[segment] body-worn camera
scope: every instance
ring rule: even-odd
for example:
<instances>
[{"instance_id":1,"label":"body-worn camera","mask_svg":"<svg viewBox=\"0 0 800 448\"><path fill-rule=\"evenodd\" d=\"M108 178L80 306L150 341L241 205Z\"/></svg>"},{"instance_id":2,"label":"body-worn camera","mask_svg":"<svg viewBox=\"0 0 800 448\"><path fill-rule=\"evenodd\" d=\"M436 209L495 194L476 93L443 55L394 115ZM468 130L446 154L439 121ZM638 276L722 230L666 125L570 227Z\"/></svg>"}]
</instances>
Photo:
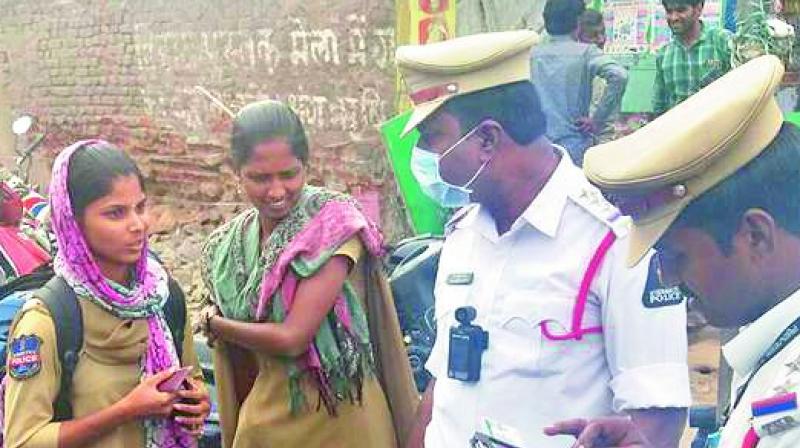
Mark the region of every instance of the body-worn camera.
<instances>
[{"instance_id":1,"label":"body-worn camera","mask_svg":"<svg viewBox=\"0 0 800 448\"><path fill-rule=\"evenodd\" d=\"M460 325L450 328L449 341L448 377L465 382L476 382L480 380L482 354L488 347L488 332L478 326L471 323L475 318L477 313L474 307L469 306L456 309L455 316Z\"/></svg>"}]
</instances>

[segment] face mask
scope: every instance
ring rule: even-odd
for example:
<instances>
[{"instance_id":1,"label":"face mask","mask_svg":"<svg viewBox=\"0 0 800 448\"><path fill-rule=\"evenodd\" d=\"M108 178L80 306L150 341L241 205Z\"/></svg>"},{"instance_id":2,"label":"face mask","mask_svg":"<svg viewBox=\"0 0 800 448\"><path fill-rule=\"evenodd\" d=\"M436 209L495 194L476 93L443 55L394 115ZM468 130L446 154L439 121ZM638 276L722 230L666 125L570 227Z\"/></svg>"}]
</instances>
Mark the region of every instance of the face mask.
<instances>
[{"instance_id":1,"label":"face mask","mask_svg":"<svg viewBox=\"0 0 800 448\"><path fill-rule=\"evenodd\" d=\"M457 208L462 207L470 203L470 196L473 190L469 188L481 173L488 163L488 161L482 165L465 185L459 186L448 183L441 176L439 168L441 160L476 131L477 127L466 134L449 148L440 155L415 146L412 151L411 164L411 171L425 194L445 208Z\"/></svg>"}]
</instances>

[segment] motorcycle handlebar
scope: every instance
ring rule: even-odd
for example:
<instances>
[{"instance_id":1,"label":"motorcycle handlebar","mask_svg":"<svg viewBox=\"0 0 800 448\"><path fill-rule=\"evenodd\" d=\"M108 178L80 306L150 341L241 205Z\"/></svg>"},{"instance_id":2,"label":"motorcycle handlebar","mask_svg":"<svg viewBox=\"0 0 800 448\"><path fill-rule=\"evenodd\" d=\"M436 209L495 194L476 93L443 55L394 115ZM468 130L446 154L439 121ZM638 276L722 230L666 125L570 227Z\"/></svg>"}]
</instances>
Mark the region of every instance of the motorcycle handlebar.
<instances>
[{"instance_id":1,"label":"motorcycle handlebar","mask_svg":"<svg viewBox=\"0 0 800 448\"><path fill-rule=\"evenodd\" d=\"M20 154L24 159L30 157L35 150L39 147L45 138L45 133L41 134Z\"/></svg>"}]
</instances>

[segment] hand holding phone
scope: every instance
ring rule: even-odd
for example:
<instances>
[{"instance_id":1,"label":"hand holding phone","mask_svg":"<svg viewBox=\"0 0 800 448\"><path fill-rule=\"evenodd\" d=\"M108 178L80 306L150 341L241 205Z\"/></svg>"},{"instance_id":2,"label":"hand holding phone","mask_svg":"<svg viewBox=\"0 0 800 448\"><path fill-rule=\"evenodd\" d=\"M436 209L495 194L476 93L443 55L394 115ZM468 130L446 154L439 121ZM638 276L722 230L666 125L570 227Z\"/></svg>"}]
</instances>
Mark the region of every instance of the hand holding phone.
<instances>
[{"instance_id":1,"label":"hand holding phone","mask_svg":"<svg viewBox=\"0 0 800 448\"><path fill-rule=\"evenodd\" d=\"M189 377L193 369L190 365L179 369L174 372L171 376L162 382L157 386L158 390L162 392L175 392L179 390L183 384L185 380Z\"/></svg>"}]
</instances>

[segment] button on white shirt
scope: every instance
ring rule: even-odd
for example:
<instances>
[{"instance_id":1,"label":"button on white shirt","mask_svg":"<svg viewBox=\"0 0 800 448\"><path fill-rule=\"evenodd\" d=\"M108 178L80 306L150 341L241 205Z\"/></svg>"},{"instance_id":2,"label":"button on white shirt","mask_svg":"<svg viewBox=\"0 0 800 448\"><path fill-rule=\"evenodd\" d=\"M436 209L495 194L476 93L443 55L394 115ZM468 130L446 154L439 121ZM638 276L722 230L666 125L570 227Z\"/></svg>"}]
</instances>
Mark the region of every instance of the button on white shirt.
<instances>
[{"instance_id":1,"label":"button on white shirt","mask_svg":"<svg viewBox=\"0 0 800 448\"><path fill-rule=\"evenodd\" d=\"M739 448L752 424L751 402L769 398L781 393L790 392L800 393L800 337L796 337L782 350L760 368L749 384L736 408L732 411L729 419L722 431L719 448ZM762 355L788 326L800 316L800 291L797 291L745 328L733 339L724 346L723 353L734 372L732 396L756 368ZM793 448L800 447L800 426L789 430L761 437L758 448ZM796 415L795 419L800 423L800 416ZM776 413L775 418L784 416Z\"/></svg>"},{"instance_id":2,"label":"button on white shirt","mask_svg":"<svg viewBox=\"0 0 800 448\"><path fill-rule=\"evenodd\" d=\"M595 193L594 207L579 199L588 192L598 193L565 155L549 181L507 233L498 236L494 220L485 208L475 205L456 225L444 244L435 288L437 327L437 339L426 367L436 377L432 416L425 440L427 448L463 448L487 418L520 431L526 448L568 447L575 441L570 437L545 437L542 428L559 420L615 414L625 410L661 407L686 407L691 404L687 363L686 317L684 304L650 308L643 306L643 295L648 275L649 258L633 269L626 268L627 239L621 236L610 249L591 287L582 327L603 326L603 333L586 335L582 340L550 341L541 335L541 321L550 321L549 328L558 335L571 329L572 312L583 275L600 243L611 228L593 212L613 209ZM467 383L447 378L449 329L457 323L453 312L460 306L474 306L478 312L474 323L489 332L488 350L484 351L480 382ZM473 274L471 284L448 284L447 279L454 274Z\"/></svg>"}]
</instances>

